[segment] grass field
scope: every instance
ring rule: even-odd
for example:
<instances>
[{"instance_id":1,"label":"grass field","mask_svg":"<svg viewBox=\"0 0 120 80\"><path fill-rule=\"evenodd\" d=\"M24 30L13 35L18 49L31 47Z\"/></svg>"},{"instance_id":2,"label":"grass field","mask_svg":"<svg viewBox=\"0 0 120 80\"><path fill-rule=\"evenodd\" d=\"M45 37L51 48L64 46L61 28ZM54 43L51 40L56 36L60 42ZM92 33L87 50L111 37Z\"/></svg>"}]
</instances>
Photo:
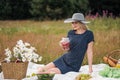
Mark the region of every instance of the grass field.
<instances>
[{"instance_id":1,"label":"grass field","mask_svg":"<svg viewBox=\"0 0 120 80\"><path fill-rule=\"evenodd\" d=\"M36 21L25 20L19 21L12 21L6 20L8 21L0 21L0 60L3 60L4 56L4 49L8 48L9 46L10 50L16 43L16 41L20 40L20 39L24 41L24 42L28 42L37 49L37 51L42 57L43 55L43 59L41 63L43 63L45 64L54 60L63 54L64 52L59 45L59 40L60 42L61 38L66 36L68 31L68 30L72 29L71 24L64 24L62 20L58 21L42 21L44 22ZM114 18L98 18L94 19L87 19L91 21L91 22L92 23L88 24L89 29L93 31L94 33L95 38L94 51L94 58L93 62L94 64L103 62L102 61L102 57L107 54L111 51L116 49L120 49L120 18L112 19ZM83 63L84 64L86 64L87 63L86 56Z\"/></svg>"}]
</instances>

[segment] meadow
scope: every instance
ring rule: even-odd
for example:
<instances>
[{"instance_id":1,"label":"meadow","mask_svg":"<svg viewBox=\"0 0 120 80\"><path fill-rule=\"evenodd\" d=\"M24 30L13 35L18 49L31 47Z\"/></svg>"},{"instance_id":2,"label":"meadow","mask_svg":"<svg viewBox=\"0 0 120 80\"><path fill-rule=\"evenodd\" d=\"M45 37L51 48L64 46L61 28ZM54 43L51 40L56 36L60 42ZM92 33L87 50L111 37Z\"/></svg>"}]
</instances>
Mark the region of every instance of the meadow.
<instances>
[{"instance_id":1,"label":"meadow","mask_svg":"<svg viewBox=\"0 0 120 80\"><path fill-rule=\"evenodd\" d=\"M18 20L14 21L10 20L5 20L7 21L0 21L0 61L2 61L5 56L4 53L4 49L8 48L12 49L13 45L14 47L16 43L18 40L23 40L24 42L28 42L34 47L37 49L38 54L42 56L43 58L41 63L43 63L45 64L54 60L63 54L64 54L65 50L64 52L59 45L59 41L60 41L62 37L66 37L67 33L71 28L72 30L71 24L67 24L63 23L63 20L53 21L41 21L23 20ZM88 28L93 31L95 39L94 48L94 56L93 63L95 64L103 62L102 58L107 54L112 51L118 49L120 49L120 18L103 18L99 17L101 18L86 18L92 23L88 24ZM87 64L87 57L85 56L83 64Z\"/></svg>"}]
</instances>

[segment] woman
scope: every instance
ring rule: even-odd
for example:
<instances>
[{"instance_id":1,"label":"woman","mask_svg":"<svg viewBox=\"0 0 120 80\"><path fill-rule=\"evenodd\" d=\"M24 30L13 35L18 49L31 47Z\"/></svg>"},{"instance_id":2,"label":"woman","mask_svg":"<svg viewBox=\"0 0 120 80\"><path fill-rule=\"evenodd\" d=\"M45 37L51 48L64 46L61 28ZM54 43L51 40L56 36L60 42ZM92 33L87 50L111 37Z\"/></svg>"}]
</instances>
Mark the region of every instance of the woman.
<instances>
[{"instance_id":1,"label":"woman","mask_svg":"<svg viewBox=\"0 0 120 80\"><path fill-rule=\"evenodd\" d=\"M88 62L89 66L89 71L91 74L92 70L92 64L93 52L93 48L94 36L92 32L93 31L87 30L86 24L90 22L86 21L85 22L84 15L81 13L74 13L72 17L73 18L69 18L64 21L66 23L72 23L72 26L73 30L70 30L68 33L67 37L68 37L70 41L69 50L67 49L65 49L65 45L64 44L63 46L61 41L60 43L63 49L67 50L67 53L66 53L56 60L48 64L43 67L38 68L38 72L41 73L50 73L52 72L58 74L64 74L70 71L73 71L78 72L81 66L82 62L84 58L85 53L87 53ZM67 44L66 48L68 46Z\"/></svg>"}]
</instances>

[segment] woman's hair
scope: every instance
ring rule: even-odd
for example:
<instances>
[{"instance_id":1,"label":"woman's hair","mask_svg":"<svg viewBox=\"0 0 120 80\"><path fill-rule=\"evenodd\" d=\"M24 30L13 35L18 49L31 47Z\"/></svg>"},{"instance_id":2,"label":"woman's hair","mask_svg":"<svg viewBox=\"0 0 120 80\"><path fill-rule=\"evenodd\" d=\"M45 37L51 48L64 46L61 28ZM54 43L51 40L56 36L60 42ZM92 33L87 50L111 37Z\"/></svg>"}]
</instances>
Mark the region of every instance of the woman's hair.
<instances>
[{"instance_id":1,"label":"woman's hair","mask_svg":"<svg viewBox=\"0 0 120 80\"><path fill-rule=\"evenodd\" d=\"M84 30L88 30L88 29L87 25L81 22L79 22L80 26L80 28Z\"/></svg>"}]
</instances>

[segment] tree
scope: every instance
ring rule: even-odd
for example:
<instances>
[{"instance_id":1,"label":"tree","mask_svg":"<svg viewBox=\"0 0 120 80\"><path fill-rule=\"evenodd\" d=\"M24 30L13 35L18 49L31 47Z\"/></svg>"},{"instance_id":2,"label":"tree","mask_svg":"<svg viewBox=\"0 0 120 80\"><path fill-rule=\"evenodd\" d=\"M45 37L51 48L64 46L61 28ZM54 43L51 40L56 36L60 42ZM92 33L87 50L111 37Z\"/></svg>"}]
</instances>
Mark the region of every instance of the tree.
<instances>
[{"instance_id":1,"label":"tree","mask_svg":"<svg viewBox=\"0 0 120 80\"><path fill-rule=\"evenodd\" d=\"M33 17L40 20L45 20L45 19L49 20L47 19L54 20L62 19L64 18L71 17L71 15L75 12L80 12L84 13L89 9L88 6L88 0L32 0L31 5L31 9L30 11Z\"/></svg>"},{"instance_id":2,"label":"tree","mask_svg":"<svg viewBox=\"0 0 120 80\"><path fill-rule=\"evenodd\" d=\"M53 20L61 19L69 15L72 11L72 6L69 0L32 0L31 5L31 10L30 11L33 17L35 17L37 19L41 20L48 19L52 20L55 19Z\"/></svg>"},{"instance_id":3,"label":"tree","mask_svg":"<svg viewBox=\"0 0 120 80\"><path fill-rule=\"evenodd\" d=\"M29 8L29 1L27 0L0 0L0 9L1 7L0 14L2 15L1 18L2 19L25 19L29 17L30 17Z\"/></svg>"},{"instance_id":4,"label":"tree","mask_svg":"<svg viewBox=\"0 0 120 80\"><path fill-rule=\"evenodd\" d=\"M30 12L33 18L39 20L44 20L47 14L46 11L46 9L48 1L47 0L43 1L45 0L32 0L31 3L31 7Z\"/></svg>"},{"instance_id":5,"label":"tree","mask_svg":"<svg viewBox=\"0 0 120 80\"><path fill-rule=\"evenodd\" d=\"M89 9L89 4L88 0L71 0L74 6L74 12L80 12L84 13L84 14L88 12L90 8Z\"/></svg>"},{"instance_id":6,"label":"tree","mask_svg":"<svg viewBox=\"0 0 120 80\"><path fill-rule=\"evenodd\" d=\"M9 14L10 16L11 12L10 0L0 0L0 16L1 14L0 19L9 19L10 18Z\"/></svg>"},{"instance_id":7,"label":"tree","mask_svg":"<svg viewBox=\"0 0 120 80\"><path fill-rule=\"evenodd\" d=\"M104 10L108 12L108 17L109 15L109 13L113 13L113 15L119 16L120 12L120 1L118 0L102 0L98 1L94 0L89 0L91 10L92 14L96 14L97 11L100 15L103 15L104 14L103 11ZM93 4L93 2L94 2L94 3Z\"/></svg>"}]
</instances>

